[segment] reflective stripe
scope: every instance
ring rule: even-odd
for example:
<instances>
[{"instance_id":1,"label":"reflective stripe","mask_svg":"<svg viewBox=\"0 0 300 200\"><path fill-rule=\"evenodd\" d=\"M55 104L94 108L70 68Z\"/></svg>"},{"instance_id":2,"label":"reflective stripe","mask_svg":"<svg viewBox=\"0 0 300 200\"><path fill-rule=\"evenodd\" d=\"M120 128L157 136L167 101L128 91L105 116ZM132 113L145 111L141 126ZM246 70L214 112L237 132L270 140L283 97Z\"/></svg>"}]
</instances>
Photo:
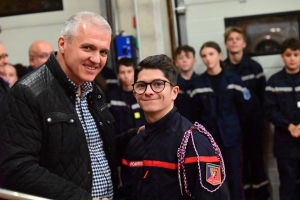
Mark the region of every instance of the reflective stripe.
<instances>
[{"instance_id":1,"label":"reflective stripe","mask_svg":"<svg viewBox=\"0 0 300 200\"><path fill-rule=\"evenodd\" d=\"M293 88L291 87L275 87L267 86L265 90L267 91L276 92L292 92L293 90Z\"/></svg>"},{"instance_id":2,"label":"reflective stripe","mask_svg":"<svg viewBox=\"0 0 300 200\"><path fill-rule=\"evenodd\" d=\"M212 92L214 91L210 88L208 87L206 88L200 88L194 89L194 90L190 92L190 96L192 97L196 94L199 93L203 93Z\"/></svg>"},{"instance_id":3,"label":"reflective stripe","mask_svg":"<svg viewBox=\"0 0 300 200\"><path fill-rule=\"evenodd\" d=\"M255 75L253 74L249 74L251 75L243 76L240 78L244 81L252 79L256 78L255 77Z\"/></svg>"},{"instance_id":4,"label":"reflective stripe","mask_svg":"<svg viewBox=\"0 0 300 200\"><path fill-rule=\"evenodd\" d=\"M300 86L296 86L298 87L295 87L295 91L297 92L300 91Z\"/></svg>"},{"instance_id":5,"label":"reflective stripe","mask_svg":"<svg viewBox=\"0 0 300 200\"><path fill-rule=\"evenodd\" d=\"M116 84L114 83L118 84L119 83L118 79L106 79L105 83L106 82L108 84Z\"/></svg>"},{"instance_id":6,"label":"reflective stripe","mask_svg":"<svg viewBox=\"0 0 300 200\"><path fill-rule=\"evenodd\" d=\"M258 184L253 184L252 186L254 189L258 189L270 183L269 182L268 180L265 181Z\"/></svg>"},{"instance_id":7,"label":"reflective stripe","mask_svg":"<svg viewBox=\"0 0 300 200\"><path fill-rule=\"evenodd\" d=\"M227 89L233 89L243 92L247 89L239 85L233 84L229 84L227 87Z\"/></svg>"},{"instance_id":8,"label":"reflective stripe","mask_svg":"<svg viewBox=\"0 0 300 200\"><path fill-rule=\"evenodd\" d=\"M265 76L264 72L262 72L256 75L256 79L258 79Z\"/></svg>"},{"instance_id":9,"label":"reflective stripe","mask_svg":"<svg viewBox=\"0 0 300 200\"><path fill-rule=\"evenodd\" d=\"M132 161L125 160L127 159L122 159L122 165L125 165L131 167L157 167L162 168L171 169L175 170L178 169L178 165L177 163L173 163L161 161L151 160ZM185 164L197 163L199 157L200 162L219 162L218 157L216 156L198 156L200 157L194 156L196 157L185 158Z\"/></svg>"},{"instance_id":10,"label":"reflective stripe","mask_svg":"<svg viewBox=\"0 0 300 200\"><path fill-rule=\"evenodd\" d=\"M131 105L132 110L140 108L140 106L137 102L136 104Z\"/></svg>"},{"instance_id":11,"label":"reflective stripe","mask_svg":"<svg viewBox=\"0 0 300 200\"><path fill-rule=\"evenodd\" d=\"M243 186L244 190L248 189L252 186L249 184L247 184Z\"/></svg>"},{"instance_id":12,"label":"reflective stripe","mask_svg":"<svg viewBox=\"0 0 300 200\"><path fill-rule=\"evenodd\" d=\"M257 79L258 79L265 76L263 72L260 73L255 75L256 74L251 74L244 76L243 76L240 78L244 81L256 78Z\"/></svg>"},{"instance_id":13,"label":"reflective stripe","mask_svg":"<svg viewBox=\"0 0 300 200\"><path fill-rule=\"evenodd\" d=\"M183 90L179 90L179 94L185 94L186 92L186 94L190 95L191 91L192 90L188 90L185 92Z\"/></svg>"},{"instance_id":14,"label":"reflective stripe","mask_svg":"<svg viewBox=\"0 0 300 200\"><path fill-rule=\"evenodd\" d=\"M125 102L121 101L111 100L110 102L111 106L126 106L127 104Z\"/></svg>"}]
</instances>

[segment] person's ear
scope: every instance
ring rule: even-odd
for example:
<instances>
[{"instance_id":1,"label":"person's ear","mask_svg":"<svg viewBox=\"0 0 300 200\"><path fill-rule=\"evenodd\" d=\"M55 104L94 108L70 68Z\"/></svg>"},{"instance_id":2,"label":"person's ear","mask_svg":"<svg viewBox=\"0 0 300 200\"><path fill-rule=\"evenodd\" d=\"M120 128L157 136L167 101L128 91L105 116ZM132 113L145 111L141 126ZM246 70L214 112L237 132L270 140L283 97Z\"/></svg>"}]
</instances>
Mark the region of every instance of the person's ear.
<instances>
[{"instance_id":1,"label":"person's ear","mask_svg":"<svg viewBox=\"0 0 300 200\"><path fill-rule=\"evenodd\" d=\"M193 67L196 63L196 58L194 56L193 63Z\"/></svg>"},{"instance_id":2,"label":"person's ear","mask_svg":"<svg viewBox=\"0 0 300 200\"><path fill-rule=\"evenodd\" d=\"M137 99L137 95L139 95L134 91L133 90L133 94L136 99Z\"/></svg>"},{"instance_id":3,"label":"person's ear","mask_svg":"<svg viewBox=\"0 0 300 200\"><path fill-rule=\"evenodd\" d=\"M34 64L34 57L30 56L29 58L29 62L30 66L33 66Z\"/></svg>"},{"instance_id":4,"label":"person's ear","mask_svg":"<svg viewBox=\"0 0 300 200\"><path fill-rule=\"evenodd\" d=\"M174 101L176 99L180 89L179 86L174 86L172 89L172 94L170 95L172 95L171 99Z\"/></svg>"},{"instance_id":5,"label":"person's ear","mask_svg":"<svg viewBox=\"0 0 300 200\"><path fill-rule=\"evenodd\" d=\"M222 57L223 55L221 51L219 54L219 60L222 60Z\"/></svg>"},{"instance_id":6,"label":"person's ear","mask_svg":"<svg viewBox=\"0 0 300 200\"><path fill-rule=\"evenodd\" d=\"M243 40L243 50L246 46L246 42L247 41Z\"/></svg>"},{"instance_id":7,"label":"person's ear","mask_svg":"<svg viewBox=\"0 0 300 200\"><path fill-rule=\"evenodd\" d=\"M67 43L66 39L64 38L66 37L60 36L58 39L58 47L59 51L63 54L65 50Z\"/></svg>"}]
</instances>

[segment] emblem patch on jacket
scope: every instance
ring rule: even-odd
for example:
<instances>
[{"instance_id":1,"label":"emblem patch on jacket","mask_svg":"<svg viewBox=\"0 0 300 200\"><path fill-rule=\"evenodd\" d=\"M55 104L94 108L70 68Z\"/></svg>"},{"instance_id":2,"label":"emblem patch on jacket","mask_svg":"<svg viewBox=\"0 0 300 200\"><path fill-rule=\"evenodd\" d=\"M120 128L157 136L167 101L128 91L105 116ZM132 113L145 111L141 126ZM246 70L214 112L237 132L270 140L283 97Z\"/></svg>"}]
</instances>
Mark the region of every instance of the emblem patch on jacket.
<instances>
[{"instance_id":1,"label":"emblem patch on jacket","mask_svg":"<svg viewBox=\"0 0 300 200\"><path fill-rule=\"evenodd\" d=\"M249 90L247 89L243 91L243 96L245 100L249 100L251 98L251 94Z\"/></svg>"},{"instance_id":2,"label":"emblem patch on jacket","mask_svg":"<svg viewBox=\"0 0 300 200\"><path fill-rule=\"evenodd\" d=\"M221 184L221 172L220 165L210 164L212 163L206 163L206 181L212 185L217 185Z\"/></svg>"}]
</instances>

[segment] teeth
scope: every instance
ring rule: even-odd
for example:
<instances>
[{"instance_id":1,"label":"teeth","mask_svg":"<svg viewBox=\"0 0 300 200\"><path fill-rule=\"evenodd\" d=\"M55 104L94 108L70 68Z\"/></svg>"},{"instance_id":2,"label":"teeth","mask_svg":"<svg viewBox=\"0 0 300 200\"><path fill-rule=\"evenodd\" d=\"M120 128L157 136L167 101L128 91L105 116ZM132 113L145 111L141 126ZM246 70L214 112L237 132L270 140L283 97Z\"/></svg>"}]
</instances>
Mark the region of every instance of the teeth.
<instances>
[{"instance_id":1,"label":"teeth","mask_svg":"<svg viewBox=\"0 0 300 200\"><path fill-rule=\"evenodd\" d=\"M89 66L87 66L85 65L86 68L90 70L95 70L97 69Z\"/></svg>"}]
</instances>

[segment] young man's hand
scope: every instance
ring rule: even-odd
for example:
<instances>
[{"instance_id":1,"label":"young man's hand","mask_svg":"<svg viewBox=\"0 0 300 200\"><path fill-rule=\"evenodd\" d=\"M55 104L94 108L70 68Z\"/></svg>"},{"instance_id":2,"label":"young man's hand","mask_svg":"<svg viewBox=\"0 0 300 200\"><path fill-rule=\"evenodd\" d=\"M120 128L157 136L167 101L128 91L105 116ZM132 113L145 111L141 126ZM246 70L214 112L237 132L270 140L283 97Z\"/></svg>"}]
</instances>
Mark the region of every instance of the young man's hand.
<instances>
[{"instance_id":1,"label":"young man's hand","mask_svg":"<svg viewBox=\"0 0 300 200\"><path fill-rule=\"evenodd\" d=\"M292 124L290 124L288 128L288 129L290 132L292 137L296 138L300 137L300 124L296 126Z\"/></svg>"}]
</instances>

